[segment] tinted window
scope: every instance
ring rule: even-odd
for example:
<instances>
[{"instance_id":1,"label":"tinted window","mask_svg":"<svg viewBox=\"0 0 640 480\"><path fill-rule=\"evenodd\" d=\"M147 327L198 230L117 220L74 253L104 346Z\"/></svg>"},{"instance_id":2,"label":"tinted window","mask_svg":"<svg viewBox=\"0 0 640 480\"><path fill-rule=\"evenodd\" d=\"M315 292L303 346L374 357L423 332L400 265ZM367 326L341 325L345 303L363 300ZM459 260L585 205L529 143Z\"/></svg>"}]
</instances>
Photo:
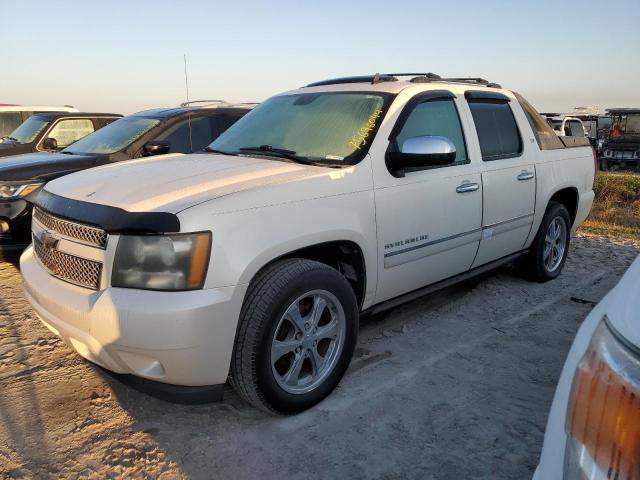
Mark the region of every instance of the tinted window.
<instances>
[{"instance_id":1,"label":"tinted window","mask_svg":"<svg viewBox=\"0 0 640 480\"><path fill-rule=\"evenodd\" d=\"M18 127L22 122L22 117L20 112L0 112L0 138L6 136Z\"/></svg>"},{"instance_id":2,"label":"tinted window","mask_svg":"<svg viewBox=\"0 0 640 480\"><path fill-rule=\"evenodd\" d=\"M412 137L421 136L442 136L447 138L456 146L456 158L455 162L463 162L467 160L467 154L461 125L457 110L453 100L449 99L436 100L426 101L417 105L409 115L406 121L396 139L398 148L401 148L405 140Z\"/></svg>"},{"instance_id":3,"label":"tinted window","mask_svg":"<svg viewBox=\"0 0 640 480\"><path fill-rule=\"evenodd\" d=\"M469 103L479 140L483 160L488 161L518 156L522 151L522 142L516 122L510 107L507 102L490 102L474 101Z\"/></svg>"},{"instance_id":4,"label":"tinted window","mask_svg":"<svg viewBox=\"0 0 640 480\"><path fill-rule=\"evenodd\" d=\"M58 121L48 134L46 137L56 139L58 147L65 147L88 135L94 131L94 127L92 121L89 119L67 119Z\"/></svg>"},{"instance_id":5,"label":"tinted window","mask_svg":"<svg viewBox=\"0 0 640 480\"><path fill-rule=\"evenodd\" d=\"M242 117L242 115L220 114L209 118L214 126L214 139L216 138L224 132Z\"/></svg>"},{"instance_id":6,"label":"tinted window","mask_svg":"<svg viewBox=\"0 0 640 480\"><path fill-rule=\"evenodd\" d=\"M175 124L159 135L155 140L167 142L170 146L169 153L190 153L190 134L188 121L185 120Z\"/></svg>"},{"instance_id":7,"label":"tinted window","mask_svg":"<svg viewBox=\"0 0 640 480\"><path fill-rule=\"evenodd\" d=\"M109 154L123 150L131 145L132 143L159 123L157 119L133 116L120 119L98 130L94 133L80 140L65 150L66 152L79 153Z\"/></svg>"},{"instance_id":8,"label":"tinted window","mask_svg":"<svg viewBox=\"0 0 640 480\"><path fill-rule=\"evenodd\" d=\"M170 145L169 153L188 153L200 151L212 142L218 136L214 134L214 128L212 125L211 118L207 117L192 117L191 119L182 121L174 125L157 137L157 140L168 142Z\"/></svg>"},{"instance_id":9,"label":"tinted window","mask_svg":"<svg viewBox=\"0 0 640 480\"><path fill-rule=\"evenodd\" d=\"M519 102L531 127L537 142L540 149L551 149L564 148L564 145L550 126L548 121L543 118L523 97L516 93L515 95Z\"/></svg>"},{"instance_id":10,"label":"tinted window","mask_svg":"<svg viewBox=\"0 0 640 480\"><path fill-rule=\"evenodd\" d=\"M573 120L569 122L569 126L571 134L571 136L575 136L580 137L584 136L584 131L583 127L580 122Z\"/></svg>"}]
</instances>

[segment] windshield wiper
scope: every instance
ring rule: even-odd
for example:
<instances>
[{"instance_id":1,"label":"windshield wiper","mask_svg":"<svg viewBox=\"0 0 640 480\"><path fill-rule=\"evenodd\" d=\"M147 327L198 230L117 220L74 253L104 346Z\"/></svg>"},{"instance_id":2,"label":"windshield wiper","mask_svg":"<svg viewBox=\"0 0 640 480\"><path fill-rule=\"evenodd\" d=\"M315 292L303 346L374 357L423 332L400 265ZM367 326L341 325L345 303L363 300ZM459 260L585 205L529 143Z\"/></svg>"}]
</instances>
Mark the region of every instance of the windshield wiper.
<instances>
[{"instance_id":1,"label":"windshield wiper","mask_svg":"<svg viewBox=\"0 0 640 480\"><path fill-rule=\"evenodd\" d=\"M221 154L224 155L237 156L237 154L236 153L219 150L213 149L209 147L205 147L203 150L203 151L211 153Z\"/></svg>"},{"instance_id":2,"label":"windshield wiper","mask_svg":"<svg viewBox=\"0 0 640 480\"><path fill-rule=\"evenodd\" d=\"M256 147L244 147L237 149L241 152L245 153L249 153L254 152L263 155L274 156L283 158L291 160L300 163L310 165L314 165L314 163L304 157L296 155L296 152L288 149L274 147L270 145L261 145Z\"/></svg>"}]
</instances>

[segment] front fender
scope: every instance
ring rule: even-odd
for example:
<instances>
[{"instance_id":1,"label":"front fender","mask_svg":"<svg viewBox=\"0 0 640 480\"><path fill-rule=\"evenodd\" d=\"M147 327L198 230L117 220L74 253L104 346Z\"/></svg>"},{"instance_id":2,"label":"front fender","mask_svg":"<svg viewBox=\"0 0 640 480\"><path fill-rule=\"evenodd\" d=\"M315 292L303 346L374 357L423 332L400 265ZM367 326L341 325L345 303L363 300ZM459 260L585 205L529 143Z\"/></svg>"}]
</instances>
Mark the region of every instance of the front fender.
<instances>
[{"instance_id":1,"label":"front fender","mask_svg":"<svg viewBox=\"0 0 640 480\"><path fill-rule=\"evenodd\" d=\"M220 214L209 215L208 227L212 232L212 253L205 288L215 288L249 283L259 270L272 261L298 249L333 241L346 240L357 244L363 253L366 269L367 284L364 305L372 300L375 292L377 275L377 247L373 203L373 192L369 190L352 193ZM202 217L205 213L198 208L187 211L192 218ZM191 224L191 219L181 219L181 223Z\"/></svg>"}]
</instances>

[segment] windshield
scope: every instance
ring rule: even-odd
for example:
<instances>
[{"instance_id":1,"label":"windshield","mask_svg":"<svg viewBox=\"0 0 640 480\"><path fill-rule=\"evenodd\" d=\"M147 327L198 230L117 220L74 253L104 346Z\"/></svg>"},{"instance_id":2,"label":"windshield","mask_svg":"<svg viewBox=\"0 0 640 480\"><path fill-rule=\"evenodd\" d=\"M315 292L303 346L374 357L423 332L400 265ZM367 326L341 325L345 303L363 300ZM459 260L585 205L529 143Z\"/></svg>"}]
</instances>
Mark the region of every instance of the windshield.
<instances>
[{"instance_id":1,"label":"windshield","mask_svg":"<svg viewBox=\"0 0 640 480\"><path fill-rule=\"evenodd\" d=\"M160 122L157 119L133 116L120 119L112 123L81 139L70 146L63 150L63 152L74 153L109 154L123 150Z\"/></svg>"},{"instance_id":2,"label":"windshield","mask_svg":"<svg viewBox=\"0 0 640 480\"><path fill-rule=\"evenodd\" d=\"M37 136L48 124L50 120L39 116L33 115L7 136L20 143L30 143L34 141Z\"/></svg>"},{"instance_id":3,"label":"windshield","mask_svg":"<svg viewBox=\"0 0 640 480\"><path fill-rule=\"evenodd\" d=\"M631 114L627 116L626 121L623 125L622 132L628 134L640 134L640 114Z\"/></svg>"},{"instance_id":4,"label":"windshield","mask_svg":"<svg viewBox=\"0 0 640 480\"><path fill-rule=\"evenodd\" d=\"M262 154L250 151L260 147L263 152L278 156L278 151L298 158L315 162L354 164L363 158L382 120L388 97L382 94L333 92L323 92L280 96L274 97L264 102L241 119L211 144L210 149L227 153Z\"/></svg>"},{"instance_id":5,"label":"windshield","mask_svg":"<svg viewBox=\"0 0 640 480\"><path fill-rule=\"evenodd\" d=\"M22 117L20 112L0 112L0 138L10 134L12 132L23 122Z\"/></svg>"}]
</instances>

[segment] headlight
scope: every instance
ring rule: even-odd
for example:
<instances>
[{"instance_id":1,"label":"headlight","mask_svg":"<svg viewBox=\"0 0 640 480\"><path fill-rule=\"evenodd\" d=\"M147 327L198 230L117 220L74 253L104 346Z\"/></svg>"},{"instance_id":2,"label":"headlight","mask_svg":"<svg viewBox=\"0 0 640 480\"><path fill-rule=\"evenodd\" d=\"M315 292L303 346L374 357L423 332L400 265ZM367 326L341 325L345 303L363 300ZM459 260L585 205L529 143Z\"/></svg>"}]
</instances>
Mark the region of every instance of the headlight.
<instances>
[{"instance_id":1,"label":"headlight","mask_svg":"<svg viewBox=\"0 0 640 480\"><path fill-rule=\"evenodd\" d=\"M606 317L597 328L586 352L577 369L574 379L567 412L566 425L568 440L565 452L565 479L610 479L627 480L640 478L640 353L613 332Z\"/></svg>"},{"instance_id":2,"label":"headlight","mask_svg":"<svg viewBox=\"0 0 640 480\"><path fill-rule=\"evenodd\" d=\"M114 263L111 283L113 287L134 288L156 290L192 290L202 288L205 278L210 255L211 241L211 232L206 232L199 233L164 235L122 235L119 240Z\"/></svg>"},{"instance_id":3,"label":"headlight","mask_svg":"<svg viewBox=\"0 0 640 480\"><path fill-rule=\"evenodd\" d=\"M44 183L32 183L12 182L7 183L0 183L0 198L5 198L9 199L25 197L25 196L41 187Z\"/></svg>"}]
</instances>

